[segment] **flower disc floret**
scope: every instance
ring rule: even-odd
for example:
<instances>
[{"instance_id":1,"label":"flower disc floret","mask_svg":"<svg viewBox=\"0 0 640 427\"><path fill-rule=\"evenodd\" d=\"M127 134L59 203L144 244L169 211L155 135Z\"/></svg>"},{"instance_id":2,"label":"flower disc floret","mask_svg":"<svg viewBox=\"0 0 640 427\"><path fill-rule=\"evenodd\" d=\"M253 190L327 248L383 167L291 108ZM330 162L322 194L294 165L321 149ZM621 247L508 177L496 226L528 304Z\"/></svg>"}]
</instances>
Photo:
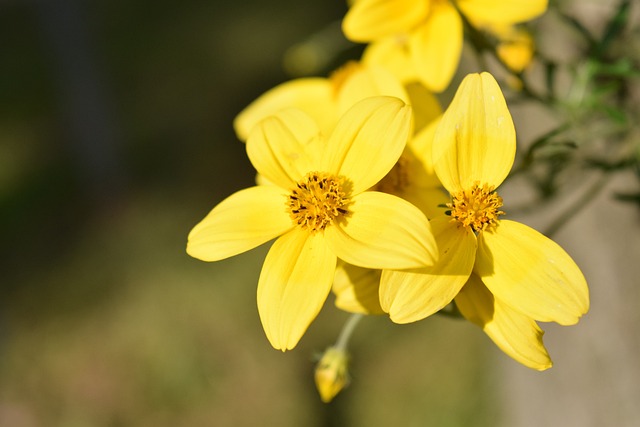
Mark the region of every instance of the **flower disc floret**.
<instances>
[{"instance_id":1,"label":"flower disc floret","mask_svg":"<svg viewBox=\"0 0 640 427\"><path fill-rule=\"evenodd\" d=\"M494 187L485 183L481 187L477 181L471 188L459 192L452 195L452 202L447 204L451 211L451 216L453 220L458 221L463 227L471 227L474 232L482 231L489 227L495 226L498 222L499 216L505 213L498 209L503 206L503 199L494 191Z\"/></svg>"},{"instance_id":2,"label":"flower disc floret","mask_svg":"<svg viewBox=\"0 0 640 427\"><path fill-rule=\"evenodd\" d=\"M348 214L349 199L345 190L345 178L321 172L311 172L298 182L287 199L287 209L293 222L303 229L313 233L324 230L327 226L340 217Z\"/></svg>"}]
</instances>

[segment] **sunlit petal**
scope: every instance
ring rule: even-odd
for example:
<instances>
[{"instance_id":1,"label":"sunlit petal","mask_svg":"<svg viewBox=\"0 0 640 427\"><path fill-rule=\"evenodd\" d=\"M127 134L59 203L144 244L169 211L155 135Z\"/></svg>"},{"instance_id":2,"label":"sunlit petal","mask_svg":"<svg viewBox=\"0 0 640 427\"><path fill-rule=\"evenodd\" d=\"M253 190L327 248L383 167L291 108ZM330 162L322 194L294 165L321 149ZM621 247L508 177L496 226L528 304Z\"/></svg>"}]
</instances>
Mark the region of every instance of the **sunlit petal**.
<instances>
[{"instance_id":1,"label":"sunlit petal","mask_svg":"<svg viewBox=\"0 0 640 427\"><path fill-rule=\"evenodd\" d=\"M423 0L356 0L346 15L342 24L343 32L348 39L358 42L367 42L379 39L386 36L409 31L427 16L430 2Z\"/></svg>"},{"instance_id":2,"label":"sunlit petal","mask_svg":"<svg viewBox=\"0 0 640 427\"><path fill-rule=\"evenodd\" d=\"M325 78L300 78L283 83L264 93L238 114L234 121L234 127L239 139L245 141L255 125L265 118L282 110L294 107L303 111L311 117L323 132L327 132L333 129L338 117L335 105L333 88L331 82Z\"/></svg>"},{"instance_id":3,"label":"sunlit petal","mask_svg":"<svg viewBox=\"0 0 640 427\"><path fill-rule=\"evenodd\" d=\"M443 116L434 136L433 151L433 160L436 173L447 190L452 193L471 188L474 183L487 184L496 187L500 185L511 169L515 157L516 141L514 125L503 95L495 79L488 73L468 75L460 85L453 100Z\"/></svg>"},{"instance_id":4,"label":"sunlit petal","mask_svg":"<svg viewBox=\"0 0 640 427\"><path fill-rule=\"evenodd\" d=\"M416 207L398 197L378 192L364 192L354 198L348 208L350 215L342 221L335 223L325 229L324 233L329 245L339 258L356 266L378 269L387 268L399 269L421 267L433 264L437 256L436 244L427 217Z\"/></svg>"},{"instance_id":5,"label":"sunlit petal","mask_svg":"<svg viewBox=\"0 0 640 427\"><path fill-rule=\"evenodd\" d=\"M455 301L459 310L466 319L481 327L484 331L502 351L520 363L532 369L543 370L550 368L552 364L544 345L542 339L544 333L533 319L513 309L495 298L476 275L472 274L467 283L456 297Z\"/></svg>"},{"instance_id":6,"label":"sunlit petal","mask_svg":"<svg viewBox=\"0 0 640 427\"><path fill-rule=\"evenodd\" d=\"M398 98L380 96L368 98L358 102L342 116L328 142L326 147L322 170L344 176L350 180L352 185L352 194L357 194L373 186L385 176L397 161L405 147L409 136L411 124L411 108Z\"/></svg>"},{"instance_id":7,"label":"sunlit petal","mask_svg":"<svg viewBox=\"0 0 640 427\"><path fill-rule=\"evenodd\" d=\"M462 21L457 11L449 2L434 2L428 19L410 35L409 43L411 56L421 82L431 91L440 92L447 88L458 66L462 49L463 35Z\"/></svg>"},{"instance_id":8,"label":"sunlit petal","mask_svg":"<svg viewBox=\"0 0 640 427\"><path fill-rule=\"evenodd\" d=\"M254 248L282 234L295 226L285 210L286 196L281 188L273 186L258 186L239 191L228 197L219 204L198 224L191 231L188 237L187 250L188 254L196 258L206 261L215 261L230 257Z\"/></svg>"},{"instance_id":9,"label":"sunlit petal","mask_svg":"<svg viewBox=\"0 0 640 427\"><path fill-rule=\"evenodd\" d=\"M286 189L291 187L307 173L315 169L317 170L322 142L318 128L312 119L300 110L294 109L287 109L279 112L262 120L252 129L246 144L247 153L251 162L258 172L270 181Z\"/></svg>"},{"instance_id":10,"label":"sunlit petal","mask_svg":"<svg viewBox=\"0 0 640 427\"><path fill-rule=\"evenodd\" d=\"M589 298L587 284L580 270L568 254L556 243L528 226L512 221L502 220L494 232L486 231L480 234L476 265L474 270L481 278L484 283L495 296L526 315L540 321L553 321L565 325L574 324L589 309Z\"/></svg>"},{"instance_id":11,"label":"sunlit petal","mask_svg":"<svg viewBox=\"0 0 640 427\"><path fill-rule=\"evenodd\" d=\"M510 0L457 0L456 3L461 10L474 25L499 24L513 24L533 19L544 13L547 8L548 0L520 0L516 1Z\"/></svg>"},{"instance_id":12,"label":"sunlit petal","mask_svg":"<svg viewBox=\"0 0 640 427\"><path fill-rule=\"evenodd\" d=\"M335 305L342 310L354 313L369 314L383 314L379 301L378 292L380 282L381 270L368 269L354 266L350 264L343 263L339 263L336 271L332 290L336 296Z\"/></svg>"},{"instance_id":13,"label":"sunlit petal","mask_svg":"<svg viewBox=\"0 0 640 427\"><path fill-rule=\"evenodd\" d=\"M443 215L431 221L432 227L439 250L439 259L434 266L416 270L406 271L383 270L380 287L380 302L383 309L389 313L391 320L397 323L407 323L420 320L440 310L450 303L465 283L472 271L476 249L476 239L473 233L467 228L458 228L457 224L451 222L450 217Z\"/></svg>"},{"instance_id":14,"label":"sunlit petal","mask_svg":"<svg viewBox=\"0 0 640 427\"><path fill-rule=\"evenodd\" d=\"M262 324L268 339L274 348L284 350L294 348L308 327L320 311L330 291L336 265L336 257L325 244L321 235L313 235L298 229L294 229L280 238L274 243L266 257L259 280L257 294L258 308Z\"/></svg>"}]
</instances>

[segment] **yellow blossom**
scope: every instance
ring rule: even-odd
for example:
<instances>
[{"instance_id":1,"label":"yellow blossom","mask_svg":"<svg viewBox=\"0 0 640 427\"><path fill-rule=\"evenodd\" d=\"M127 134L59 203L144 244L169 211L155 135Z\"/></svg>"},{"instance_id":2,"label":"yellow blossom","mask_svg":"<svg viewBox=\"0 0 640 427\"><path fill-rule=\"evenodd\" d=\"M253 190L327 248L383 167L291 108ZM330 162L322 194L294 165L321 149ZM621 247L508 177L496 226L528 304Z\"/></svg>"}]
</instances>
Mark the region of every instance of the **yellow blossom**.
<instances>
[{"instance_id":1,"label":"yellow blossom","mask_svg":"<svg viewBox=\"0 0 640 427\"><path fill-rule=\"evenodd\" d=\"M264 331L274 348L285 350L295 346L320 310L331 288L337 258L366 268L416 268L432 264L435 259L435 244L428 221L419 209L396 196L368 190L386 175L401 155L410 132L411 108L398 99L389 97L372 97L359 102L344 114L329 137L325 139L311 118L298 110L284 110L263 120L254 127L246 143L247 153L256 170L272 184L248 188L231 195L212 210L189 234L187 251L191 256L207 261L216 261L244 252L279 236L267 254L258 283L258 308Z\"/></svg>"},{"instance_id":2,"label":"yellow blossom","mask_svg":"<svg viewBox=\"0 0 640 427\"><path fill-rule=\"evenodd\" d=\"M356 42L372 43L373 52L368 52L369 62L385 63L406 80L419 79L426 87L435 92L443 91L449 84L458 66L463 44L463 22L458 9L474 24L489 25L508 25L533 19L544 12L547 6L547 0L525 0L519 1L499 0L355 0L343 21L343 30L347 38Z\"/></svg>"},{"instance_id":3,"label":"yellow blossom","mask_svg":"<svg viewBox=\"0 0 640 427\"><path fill-rule=\"evenodd\" d=\"M567 253L554 242L526 225L502 218L502 200L495 191L508 174L514 161L516 145L515 129L500 88L489 73L468 75L463 81L438 126L433 144L433 161L436 174L450 195L449 213L433 218L431 224L439 251L439 260L434 266L410 271L385 270L382 274L380 289L380 304L394 322L405 323L422 319L442 309L455 298L464 316L481 325L487 334L508 354L521 363L535 369L546 369L551 365L541 340L541 333L535 321L554 322L564 325L574 324L589 308L588 288L581 271Z\"/></svg>"}]
</instances>

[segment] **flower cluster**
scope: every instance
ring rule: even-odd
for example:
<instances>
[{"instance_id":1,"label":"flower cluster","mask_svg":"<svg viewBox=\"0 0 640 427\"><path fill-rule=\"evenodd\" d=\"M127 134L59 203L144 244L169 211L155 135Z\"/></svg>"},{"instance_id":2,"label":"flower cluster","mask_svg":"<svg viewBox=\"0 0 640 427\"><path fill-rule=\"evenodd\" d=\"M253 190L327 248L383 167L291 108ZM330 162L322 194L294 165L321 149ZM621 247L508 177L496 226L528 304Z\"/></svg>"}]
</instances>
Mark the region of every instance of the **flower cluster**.
<instances>
[{"instance_id":1,"label":"flower cluster","mask_svg":"<svg viewBox=\"0 0 640 427\"><path fill-rule=\"evenodd\" d=\"M507 219L498 190L511 171L516 153L516 132L505 98L493 75L483 72L466 75L444 113L434 92L446 90L457 69L463 42L463 23L498 38L504 62L520 72L531 58L521 48L532 44L514 24L532 19L546 11L546 0L509 1L463 0L354 0L343 22L344 35L354 41L370 43L360 59L349 62L327 77L307 77L288 81L263 94L237 116L234 125L238 138L246 143L247 154L258 174L256 186L239 191L218 204L189 234L187 252L195 258L211 262L233 256L273 240L258 280L258 310L266 336L274 348L285 351L295 347L333 290L338 308L359 314L386 314L395 323L416 322L455 304L462 316L477 325L509 356L528 367L542 371L552 366L537 322L575 323L589 308L588 286L580 270L568 254L549 238L521 223ZM341 345L331 347L318 367L316 379L323 401L330 401L348 381L346 349Z\"/></svg>"}]
</instances>

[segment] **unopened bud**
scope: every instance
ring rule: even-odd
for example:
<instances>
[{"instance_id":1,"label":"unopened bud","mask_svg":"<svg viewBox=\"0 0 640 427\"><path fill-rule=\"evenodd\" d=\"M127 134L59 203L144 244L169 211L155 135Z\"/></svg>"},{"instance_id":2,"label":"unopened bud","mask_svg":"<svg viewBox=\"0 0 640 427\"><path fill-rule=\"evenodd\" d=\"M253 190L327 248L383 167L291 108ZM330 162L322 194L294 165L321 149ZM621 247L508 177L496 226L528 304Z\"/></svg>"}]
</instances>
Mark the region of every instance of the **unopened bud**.
<instances>
[{"instance_id":1,"label":"unopened bud","mask_svg":"<svg viewBox=\"0 0 640 427\"><path fill-rule=\"evenodd\" d=\"M330 402L342 389L348 385L350 380L348 370L349 356L346 351L333 347L329 347L325 352L315 368L315 378L316 386L319 392L322 401L326 403Z\"/></svg>"}]
</instances>

